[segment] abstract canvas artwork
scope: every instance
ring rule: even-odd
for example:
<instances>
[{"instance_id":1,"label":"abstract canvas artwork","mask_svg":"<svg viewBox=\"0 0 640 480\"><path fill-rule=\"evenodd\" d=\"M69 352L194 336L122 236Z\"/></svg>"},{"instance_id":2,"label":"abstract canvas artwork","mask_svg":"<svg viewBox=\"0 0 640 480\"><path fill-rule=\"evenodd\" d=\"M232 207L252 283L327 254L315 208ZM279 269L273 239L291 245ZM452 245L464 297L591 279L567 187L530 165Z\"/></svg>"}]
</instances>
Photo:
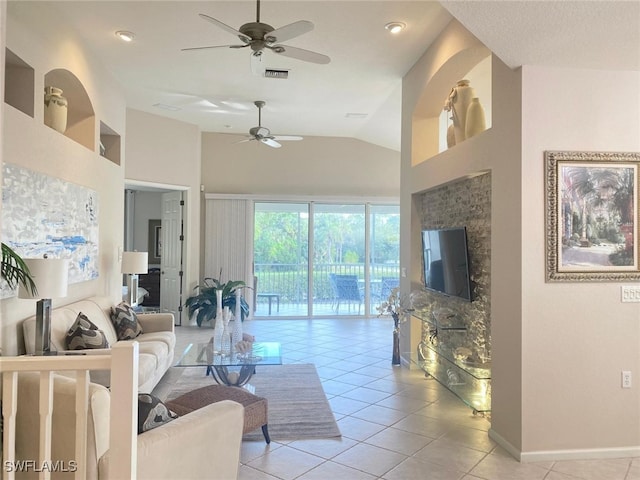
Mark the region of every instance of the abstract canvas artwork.
<instances>
[{"instance_id":1,"label":"abstract canvas artwork","mask_svg":"<svg viewBox=\"0 0 640 480\"><path fill-rule=\"evenodd\" d=\"M99 241L98 196L97 192L88 188L11 164L3 164L2 205L2 241L11 247L24 258L41 258L46 254L53 258L66 258L70 260L69 271L69 283L76 283L98 278L98 245ZM2 293L3 297L12 295L4 284Z\"/></svg>"}]
</instances>

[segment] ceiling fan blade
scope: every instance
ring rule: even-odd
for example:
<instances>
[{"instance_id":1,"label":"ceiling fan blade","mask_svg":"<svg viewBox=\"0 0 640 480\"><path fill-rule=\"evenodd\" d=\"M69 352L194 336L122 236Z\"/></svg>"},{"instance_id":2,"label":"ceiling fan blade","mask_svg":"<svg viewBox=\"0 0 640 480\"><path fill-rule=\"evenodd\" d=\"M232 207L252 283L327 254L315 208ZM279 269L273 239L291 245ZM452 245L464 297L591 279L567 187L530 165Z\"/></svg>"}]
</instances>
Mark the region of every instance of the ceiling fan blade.
<instances>
[{"instance_id":1,"label":"ceiling fan blade","mask_svg":"<svg viewBox=\"0 0 640 480\"><path fill-rule=\"evenodd\" d=\"M258 76L263 76L265 71L265 64L263 60L263 55L261 50L257 52L253 52L250 59L251 67L251 71L253 75Z\"/></svg>"},{"instance_id":2,"label":"ceiling fan blade","mask_svg":"<svg viewBox=\"0 0 640 480\"><path fill-rule=\"evenodd\" d=\"M307 50L278 44L272 47L266 46L276 53L288 57L318 64L326 64L330 63L330 58L325 55Z\"/></svg>"},{"instance_id":3,"label":"ceiling fan blade","mask_svg":"<svg viewBox=\"0 0 640 480\"><path fill-rule=\"evenodd\" d=\"M272 44L280 42L283 42L301 35L314 29L314 25L312 22L304 20L300 20L272 31L265 35L265 39L268 43Z\"/></svg>"},{"instance_id":4,"label":"ceiling fan blade","mask_svg":"<svg viewBox=\"0 0 640 480\"><path fill-rule=\"evenodd\" d=\"M222 29L230 33L239 37L242 42L249 43L252 39L248 36L218 20L205 14L200 13L199 16L203 19L212 23Z\"/></svg>"},{"instance_id":5,"label":"ceiling fan blade","mask_svg":"<svg viewBox=\"0 0 640 480\"><path fill-rule=\"evenodd\" d=\"M249 46L248 44L243 44L245 45L224 45L208 46L194 47L182 48L181 51L203 50L204 49L225 48L243 48Z\"/></svg>"},{"instance_id":6,"label":"ceiling fan blade","mask_svg":"<svg viewBox=\"0 0 640 480\"><path fill-rule=\"evenodd\" d=\"M276 148L280 148L281 146L282 145L271 138L263 138L259 140L261 141L261 142L271 147Z\"/></svg>"},{"instance_id":7,"label":"ceiling fan blade","mask_svg":"<svg viewBox=\"0 0 640 480\"><path fill-rule=\"evenodd\" d=\"M233 144L237 144L244 143L251 141L256 140L256 139L252 137L248 137L244 139L239 141L233 142Z\"/></svg>"},{"instance_id":8,"label":"ceiling fan blade","mask_svg":"<svg viewBox=\"0 0 640 480\"><path fill-rule=\"evenodd\" d=\"M303 137L299 136L281 135L276 135L272 137L274 140L283 141L298 141L303 140Z\"/></svg>"}]
</instances>

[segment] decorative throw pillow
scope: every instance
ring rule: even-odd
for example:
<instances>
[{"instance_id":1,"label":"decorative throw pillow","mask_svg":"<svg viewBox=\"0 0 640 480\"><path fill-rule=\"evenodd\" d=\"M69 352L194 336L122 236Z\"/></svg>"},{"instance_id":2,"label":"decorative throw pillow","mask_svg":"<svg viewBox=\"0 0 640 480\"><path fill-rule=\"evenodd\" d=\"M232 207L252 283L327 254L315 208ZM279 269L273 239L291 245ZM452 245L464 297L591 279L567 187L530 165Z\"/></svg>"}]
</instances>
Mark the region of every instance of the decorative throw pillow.
<instances>
[{"instance_id":1,"label":"decorative throw pillow","mask_svg":"<svg viewBox=\"0 0 640 480\"><path fill-rule=\"evenodd\" d=\"M65 337L65 350L71 350L94 349L103 348L109 348L109 344L103 331L99 329L94 323L90 321L86 315L80 312L77 317L74 323L68 331Z\"/></svg>"},{"instance_id":2,"label":"decorative throw pillow","mask_svg":"<svg viewBox=\"0 0 640 480\"><path fill-rule=\"evenodd\" d=\"M158 398L149 394L138 394L138 434L139 434L152 429L169 422L178 417L178 415L172 411Z\"/></svg>"},{"instance_id":3,"label":"decorative throw pillow","mask_svg":"<svg viewBox=\"0 0 640 480\"><path fill-rule=\"evenodd\" d=\"M122 302L111 310L111 319L116 331L116 333L118 340L129 340L133 339L142 333L142 328L138 321L136 313L130 305L125 302Z\"/></svg>"}]
</instances>

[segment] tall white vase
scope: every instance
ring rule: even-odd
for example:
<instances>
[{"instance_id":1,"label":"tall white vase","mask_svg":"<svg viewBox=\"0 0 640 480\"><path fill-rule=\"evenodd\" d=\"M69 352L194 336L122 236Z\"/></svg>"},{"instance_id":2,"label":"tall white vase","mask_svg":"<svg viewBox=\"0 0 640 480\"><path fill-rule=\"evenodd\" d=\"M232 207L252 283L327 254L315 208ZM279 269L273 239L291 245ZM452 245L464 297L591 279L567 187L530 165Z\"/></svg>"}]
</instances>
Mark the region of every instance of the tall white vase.
<instances>
[{"instance_id":1,"label":"tall white vase","mask_svg":"<svg viewBox=\"0 0 640 480\"><path fill-rule=\"evenodd\" d=\"M233 350L237 344L243 340L242 312L241 309L241 292L238 290L236 290L235 301L234 326L233 324L231 343Z\"/></svg>"},{"instance_id":2,"label":"tall white vase","mask_svg":"<svg viewBox=\"0 0 640 480\"><path fill-rule=\"evenodd\" d=\"M484 108L477 97L474 97L468 107L466 116L465 129L465 137L470 138L486 129L486 124Z\"/></svg>"},{"instance_id":3,"label":"tall white vase","mask_svg":"<svg viewBox=\"0 0 640 480\"><path fill-rule=\"evenodd\" d=\"M453 119L455 142L457 144L461 142L466 138L465 133L466 118L469 105L475 96L475 90L470 85L469 80L464 79L457 82L450 95L451 108L453 115Z\"/></svg>"},{"instance_id":4,"label":"tall white vase","mask_svg":"<svg viewBox=\"0 0 640 480\"><path fill-rule=\"evenodd\" d=\"M213 337L213 343L214 353L219 354L222 350L222 339L224 330L224 326L222 304L222 291L217 289L216 294L216 314L214 330Z\"/></svg>"},{"instance_id":5,"label":"tall white vase","mask_svg":"<svg viewBox=\"0 0 640 480\"><path fill-rule=\"evenodd\" d=\"M66 132L67 122L67 113L68 103L66 98L62 96L62 89L50 86L45 87L44 104L44 124L62 133Z\"/></svg>"}]
</instances>

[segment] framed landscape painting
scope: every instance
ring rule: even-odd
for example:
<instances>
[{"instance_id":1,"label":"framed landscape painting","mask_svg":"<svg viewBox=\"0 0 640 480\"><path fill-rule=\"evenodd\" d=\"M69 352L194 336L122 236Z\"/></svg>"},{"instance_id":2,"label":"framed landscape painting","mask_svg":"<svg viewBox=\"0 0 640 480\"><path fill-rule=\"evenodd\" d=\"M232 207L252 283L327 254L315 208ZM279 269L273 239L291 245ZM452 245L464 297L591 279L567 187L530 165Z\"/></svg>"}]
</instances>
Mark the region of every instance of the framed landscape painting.
<instances>
[{"instance_id":1,"label":"framed landscape painting","mask_svg":"<svg viewBox=\"0 0 640 480\"><path fill-rule=\"evenodd\" d=\"M546 203L546 271L547 281L619 281L640 279L640 269L638 255L638 188L640 153L546 151L545 156Z\"/></svg>"}]
</instances>

